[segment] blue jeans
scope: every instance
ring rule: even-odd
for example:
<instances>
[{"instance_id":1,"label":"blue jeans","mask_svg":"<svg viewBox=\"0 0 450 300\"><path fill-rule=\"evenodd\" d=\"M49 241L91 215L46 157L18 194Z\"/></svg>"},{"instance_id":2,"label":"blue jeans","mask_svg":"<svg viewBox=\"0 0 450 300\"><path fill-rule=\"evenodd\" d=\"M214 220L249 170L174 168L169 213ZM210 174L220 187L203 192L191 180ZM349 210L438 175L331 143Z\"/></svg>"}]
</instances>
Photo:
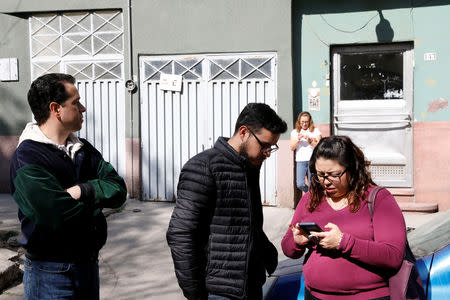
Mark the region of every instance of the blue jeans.
<instances>
[{"instance_id":1,"label":"blue jeans","mask_svg":"<svg viewBox=\"0 0 450 300\"><path fill-rule=\"evenodd\" d=\"M300 162L296 162L296 187L304 192L307 192L309 188L311 177L310 171L309 168L309 161L304 161ZM305 182L305 177L306 173L308 176L308 186Z\"/></svg>"},{"instance_id":2,"label":"blue jeans","mask_svg":"<svg viewBox=\"0 0 450 300\"><path fill-rule=\"evenodd\" d=\"M71 263L65 263L41 261L32 261L26 257L24 265L24 271L23 280L25 300L44 300L74 299L99 300L99 274L98 261L91 261L73 264Z\"/></svg>"}]
</instances>

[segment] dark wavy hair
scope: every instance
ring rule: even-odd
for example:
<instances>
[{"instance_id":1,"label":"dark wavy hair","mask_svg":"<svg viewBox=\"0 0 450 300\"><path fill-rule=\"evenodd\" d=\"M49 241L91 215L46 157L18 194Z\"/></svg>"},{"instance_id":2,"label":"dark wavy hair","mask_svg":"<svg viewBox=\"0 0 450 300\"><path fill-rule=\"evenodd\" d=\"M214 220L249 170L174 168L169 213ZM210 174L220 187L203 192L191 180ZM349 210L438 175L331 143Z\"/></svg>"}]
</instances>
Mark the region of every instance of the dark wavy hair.
<instances>
[{"instance_id":1,"label":"dark wavy hair","mask_svg":"<svg viewBox=\"0 0 450 300\"><path fill-rule=\"evenodd\" d=\"M49 117L50 113L49 103L54 102L61 104L66 101L68 97L64 83L68 83L75 84L76 80L73 76L67 74L57 73L49 73L39 77L33 81L28 92L28 102L35 119L38 125L45 123Z\"/></svg>"},{"instance_id":2,"label":"dark wavy hair","mask_svg":"<svg viewBox=\"0 0 450 300\"><path fill-rule=\"evenodd\" d=\"M321 139L317 146L314 149L309 165L310 171L312 176L316 176L316 168L315 166L317 159L322 158L336 161L347 170L346 174L349 179L349 192L347 196L349 208L351 212L357 212L361 205L361 198L365 200L365 193L371 185L375 185L368 170L370 162L366 160L362 150L355 145L349 137L345 136L329 136ZM323 200L325 195L324 190L320 183L316 182L315 180L311 180L310 195L310 202L307 208L311 213Z\"/></svg>"},{"instance_id":3,"label":"dark wavy hair","mask_svg":"<svg viewBox=\"0 0 450 300\"><path fill-rule=\"evenodd\" d=\"M280 134L286 132L287 128L286 122L281 119L277 114L269 105L262 103L248 103L244 108L239 115L236 122L235 126L235 130L234 134L236 134L241 126L246 126L255 132L259 132L263 128L267 129L273 134Z\"/></svg>"}]
</instances>

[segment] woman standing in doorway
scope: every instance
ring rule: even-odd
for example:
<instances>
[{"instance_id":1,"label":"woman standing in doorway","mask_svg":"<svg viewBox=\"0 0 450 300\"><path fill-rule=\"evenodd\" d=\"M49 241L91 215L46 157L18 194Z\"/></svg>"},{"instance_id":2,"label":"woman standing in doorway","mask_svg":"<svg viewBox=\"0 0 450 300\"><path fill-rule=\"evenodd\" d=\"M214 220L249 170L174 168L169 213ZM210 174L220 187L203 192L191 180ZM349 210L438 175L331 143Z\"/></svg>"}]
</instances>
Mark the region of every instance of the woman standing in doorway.
<instances>
[{"instance_id":1,"label":"woman standing in doorway","mask_svg":"<svg viewBox=\"0 0 450 300\"><path fill-rule=\"evenodd\" d=\"M309 169L309 163L314 147L317 145L321 138L321 134L318 128L315 128L314 123L310 114L311 113L305 111L299 114L295 125L295 129L291 132L290 143L290 150L295 151L296 171L296 187L304 192L307 192L309 188L311 176ZM305 175L308 174L308 186L305 182Z\"/></svg>"}]
</instances>

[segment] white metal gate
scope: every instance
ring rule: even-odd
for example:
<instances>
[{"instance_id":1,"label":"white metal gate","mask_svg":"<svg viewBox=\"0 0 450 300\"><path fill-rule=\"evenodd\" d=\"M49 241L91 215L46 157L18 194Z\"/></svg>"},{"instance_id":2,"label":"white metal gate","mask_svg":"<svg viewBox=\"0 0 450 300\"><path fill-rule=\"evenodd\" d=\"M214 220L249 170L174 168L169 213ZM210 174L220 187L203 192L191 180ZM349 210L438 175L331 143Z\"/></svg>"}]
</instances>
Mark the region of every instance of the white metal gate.
<instances>
[{"instance_id":1,"label":"white metal gate","mask_svg":"<svg viewBox=\"0 0 450 300\"><path fill-rule=\"evenodd\" d=\"M377 184L389 187L412 187L413 157L412 107L413 103L413 50L410 42L386 45L348 46L336 47L332 49L333 61L333 81L334 115L333 122L335 134L350 136L355 143L361 147L367 157L371 162L370 169L372 176Z\"/></svg>"},{"instance_id":2,"label":"white metal gate","mask_svg":"<svg viewBox=\"0 0 450 300\"><path fill-rule=\"evenodd\" d=\"M76 84L80 94L82 104L87 108L85 122L78 135L89 140L116 169L123 178L126 174L125 127L125 106L123 58L124 39L123 34L123 19L121 11L113 10L109 11L75 12L40 14L33 15L29 18L32 80L45 73L58 72L72 74L77 80Z\"/></svg>"},{"instance_id":3,"label":"white metal gate","mask_svg":"<svg viewBox=\"0 0 450 300\"><path fill-rule=\"evenodd\" d=\"M264 102L276 110L276 53L271 53L258 54L197 55L187 56L140 56L141 124L142 156L141 162L143 198L157 200L175 200L177 183L181 168L187 160L196 154L212 146L219 136L229 137L233 134L235 122L240 111L248 102ZM263 164L261 175L261 192L263 202L276 205L276 154ZM160 73L182 75L182 92L162 91L159 87Z\"/></svg>"}]
</instances>

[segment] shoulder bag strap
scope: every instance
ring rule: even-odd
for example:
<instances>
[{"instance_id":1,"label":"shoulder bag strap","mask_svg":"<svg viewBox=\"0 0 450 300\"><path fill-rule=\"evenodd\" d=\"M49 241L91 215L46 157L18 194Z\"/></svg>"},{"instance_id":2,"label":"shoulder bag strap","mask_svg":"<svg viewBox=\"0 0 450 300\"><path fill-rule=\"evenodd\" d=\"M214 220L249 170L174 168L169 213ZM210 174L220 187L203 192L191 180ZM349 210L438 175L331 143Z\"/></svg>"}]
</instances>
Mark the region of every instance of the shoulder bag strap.
<instances>
[{"instance_id":1,"label":"shoulder bag strap","mask_svg":"<svg viewBox=\"0 0 450 300\"><path fill-rule=\"evenodd\" d=\"M371 217L373 217L375 205L376 196L380 190L384 189L384 187L376 186L369 192L368 199L368 207Z\"/></svg>"}]
</instances>

